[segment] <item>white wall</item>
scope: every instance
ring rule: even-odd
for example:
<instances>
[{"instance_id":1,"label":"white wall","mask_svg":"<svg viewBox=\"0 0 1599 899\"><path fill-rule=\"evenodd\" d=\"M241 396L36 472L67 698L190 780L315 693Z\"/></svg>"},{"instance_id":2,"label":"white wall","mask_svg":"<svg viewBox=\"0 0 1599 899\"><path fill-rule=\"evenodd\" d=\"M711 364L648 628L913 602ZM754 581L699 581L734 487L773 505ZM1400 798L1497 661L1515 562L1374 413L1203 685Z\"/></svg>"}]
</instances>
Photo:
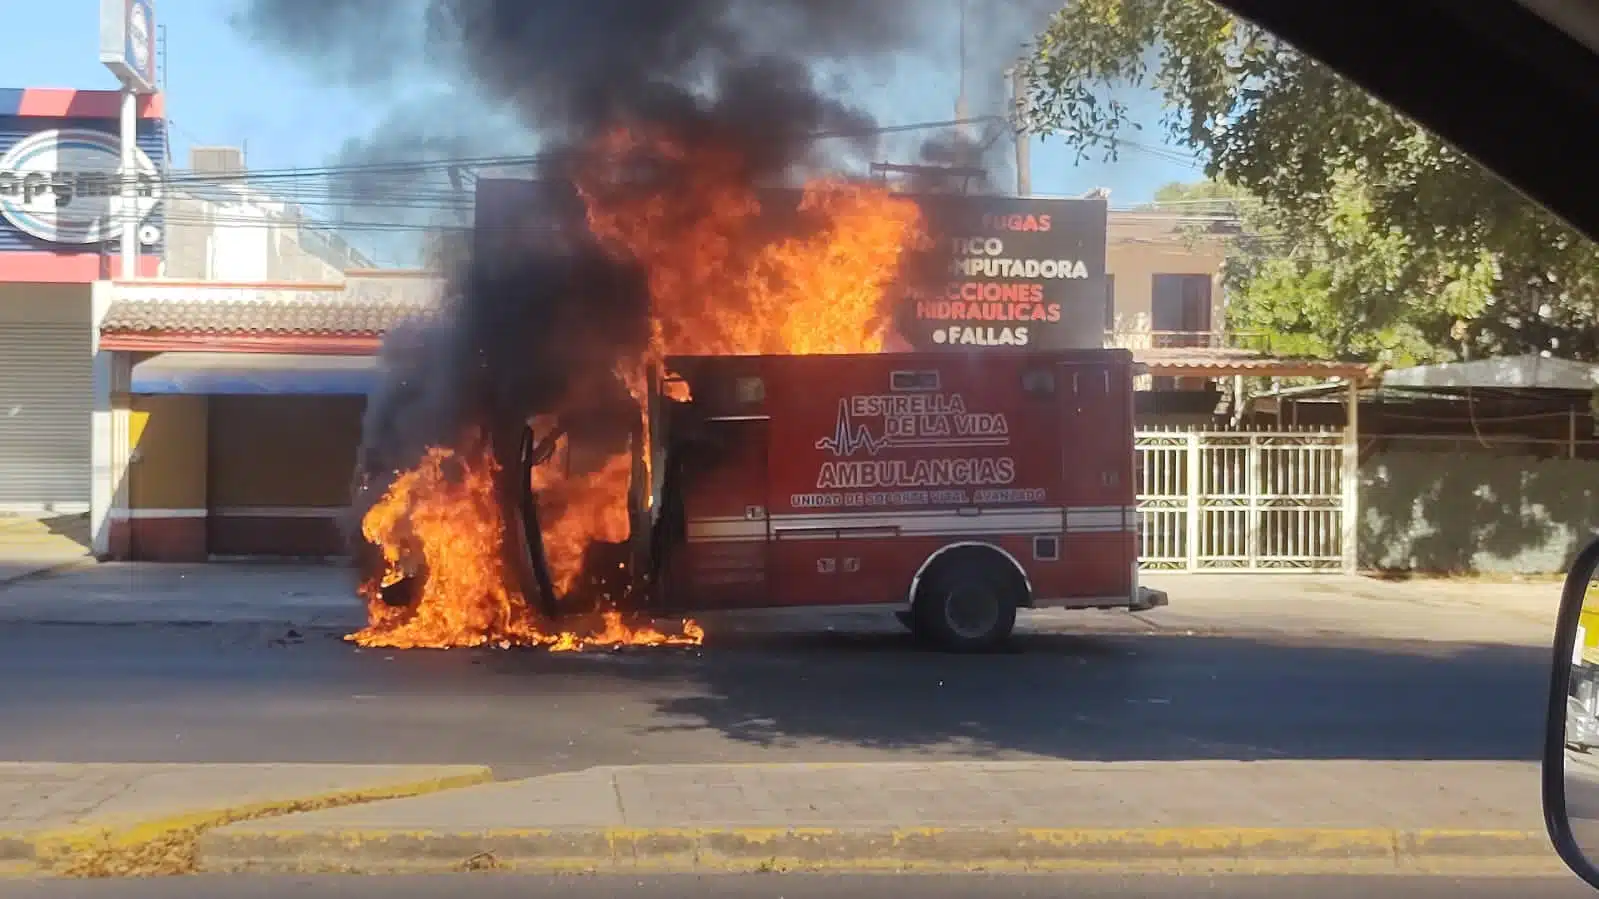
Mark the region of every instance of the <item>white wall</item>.
<instances>
[{"instance_id":1,"label":"white wall","mask_svg":"<svg viewBox=\"0 0 1599 899\"><path fill-rule=\"evenodd\" d=\"M263 209L249 204L215 204L216 223L205 232L206 252L203 279L238 282L273 281L274 233L277 229L267 224L269 220Z\"/></svg>"},{"instance_id":2,"label":"white wall","mask_svg":"<svg viewBox=\"0 0 1599 899\"><path fill-rule=\"evenodd\" d=\"M239 282L334 283L342 280L342 271L299 245L300 228L284 204L246 198L225 202L209 197L178 196L168 199L169 212L164 277L183 280L213 280Z\"/></svg>"}]
</instances>

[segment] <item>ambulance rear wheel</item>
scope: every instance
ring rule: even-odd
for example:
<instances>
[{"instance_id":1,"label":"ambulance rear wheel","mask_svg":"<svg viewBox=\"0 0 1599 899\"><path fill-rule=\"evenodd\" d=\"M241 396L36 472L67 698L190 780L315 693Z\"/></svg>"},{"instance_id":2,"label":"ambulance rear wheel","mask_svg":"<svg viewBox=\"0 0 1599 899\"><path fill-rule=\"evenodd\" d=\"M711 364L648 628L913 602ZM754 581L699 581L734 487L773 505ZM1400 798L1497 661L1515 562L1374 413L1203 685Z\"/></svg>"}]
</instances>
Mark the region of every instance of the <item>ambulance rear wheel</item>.
<instances>
[{"instance_id":1,"label":"ambulance rear wheel","mask_svg":"<svg viewBox=\"0 0 1599 899\"><path fill-rule=\"evenodd\" d=\"M1004 645L1013 631L1020 598L1012 574L1003 568L1004 559L964 558L935 566L920 586L913 613L917 636L948 652L969 653L991 651Z\"/></svg>"}]
</instances>

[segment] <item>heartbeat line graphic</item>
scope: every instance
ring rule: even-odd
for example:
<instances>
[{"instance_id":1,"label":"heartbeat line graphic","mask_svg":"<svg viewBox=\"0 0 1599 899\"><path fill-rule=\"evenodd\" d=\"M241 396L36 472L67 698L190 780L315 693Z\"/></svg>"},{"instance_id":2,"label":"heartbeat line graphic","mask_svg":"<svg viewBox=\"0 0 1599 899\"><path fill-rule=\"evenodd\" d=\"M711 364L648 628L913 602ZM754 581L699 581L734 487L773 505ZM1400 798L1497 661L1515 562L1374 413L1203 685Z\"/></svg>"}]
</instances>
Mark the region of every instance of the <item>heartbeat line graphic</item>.
<instances>
[{"instance_id":1,"label":"heartbeat line graphic","mask_svg":"<svg viewBox=\"0 0 1599 899\"><path fill-rule=\"evenodd\" d=\"M874 437L865 425L855 426L849 411L848 400L840 400L839 411L833 435L819 439L815 445L816 449L832 452L835 457L850 457L863 448L873 455L892 443L886 435L880 438Z\"/></svg>"}]
</instances>

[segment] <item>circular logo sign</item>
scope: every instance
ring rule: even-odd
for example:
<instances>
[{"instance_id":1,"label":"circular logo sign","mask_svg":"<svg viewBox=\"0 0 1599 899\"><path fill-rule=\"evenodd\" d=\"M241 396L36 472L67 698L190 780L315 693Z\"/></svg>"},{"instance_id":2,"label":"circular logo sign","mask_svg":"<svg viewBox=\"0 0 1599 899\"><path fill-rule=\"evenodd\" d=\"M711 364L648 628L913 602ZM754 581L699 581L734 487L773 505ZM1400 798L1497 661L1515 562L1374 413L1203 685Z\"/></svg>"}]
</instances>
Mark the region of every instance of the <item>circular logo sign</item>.
<instances>
[{"instance_id":1,"label":"circular logo sign","mask_svg":"<svg viewBox=\"0 0 1599 899\"><path fill-rule=\"evenodd\" d=\"M147 78L150 72L151 42L149 14L145 4L133 1L129 6L127 24L130 61L134 69Z\"/></svg>"},{"instance_id":2,"label":"circular logo sign","mask_svg":"<svg viewBox=\"0 0 1599 899\"><path fill-rule=\"evenodd\" d=\"M120 189L120 144L116 137L106 132L86 129L45 130L25 137L0 156L0 215L16 228L45 242L73 244L94 244L116 239L121 233L125 218ZM151 158L139 148L134 148L135 220L142 223L154 210L161 197L161 176Z\"/></svg>"}]
</instances>

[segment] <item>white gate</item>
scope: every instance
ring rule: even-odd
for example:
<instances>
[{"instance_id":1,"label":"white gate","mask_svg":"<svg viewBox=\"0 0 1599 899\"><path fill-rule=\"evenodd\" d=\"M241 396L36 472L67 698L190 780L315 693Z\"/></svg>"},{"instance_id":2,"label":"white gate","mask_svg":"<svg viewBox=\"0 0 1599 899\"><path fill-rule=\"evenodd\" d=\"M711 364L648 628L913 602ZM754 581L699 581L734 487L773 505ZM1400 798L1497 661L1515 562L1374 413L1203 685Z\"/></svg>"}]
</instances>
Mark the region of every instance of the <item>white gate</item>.
<instances>
[{"instance_id":1,"label":"white gate","mask_svg":"<svg viewBox=\"0 0 1599 899\"><path fill-rule=\"evenodd\" d=\"M1346 490L1346 450L1341 430L1243 432L1140 429L1137 433L1141 559L1144 570L1221 571L1296 571L1344 569L1352 562L1346 528L1354 502L1353 490Z\"/></svg>"}]
</instances>

